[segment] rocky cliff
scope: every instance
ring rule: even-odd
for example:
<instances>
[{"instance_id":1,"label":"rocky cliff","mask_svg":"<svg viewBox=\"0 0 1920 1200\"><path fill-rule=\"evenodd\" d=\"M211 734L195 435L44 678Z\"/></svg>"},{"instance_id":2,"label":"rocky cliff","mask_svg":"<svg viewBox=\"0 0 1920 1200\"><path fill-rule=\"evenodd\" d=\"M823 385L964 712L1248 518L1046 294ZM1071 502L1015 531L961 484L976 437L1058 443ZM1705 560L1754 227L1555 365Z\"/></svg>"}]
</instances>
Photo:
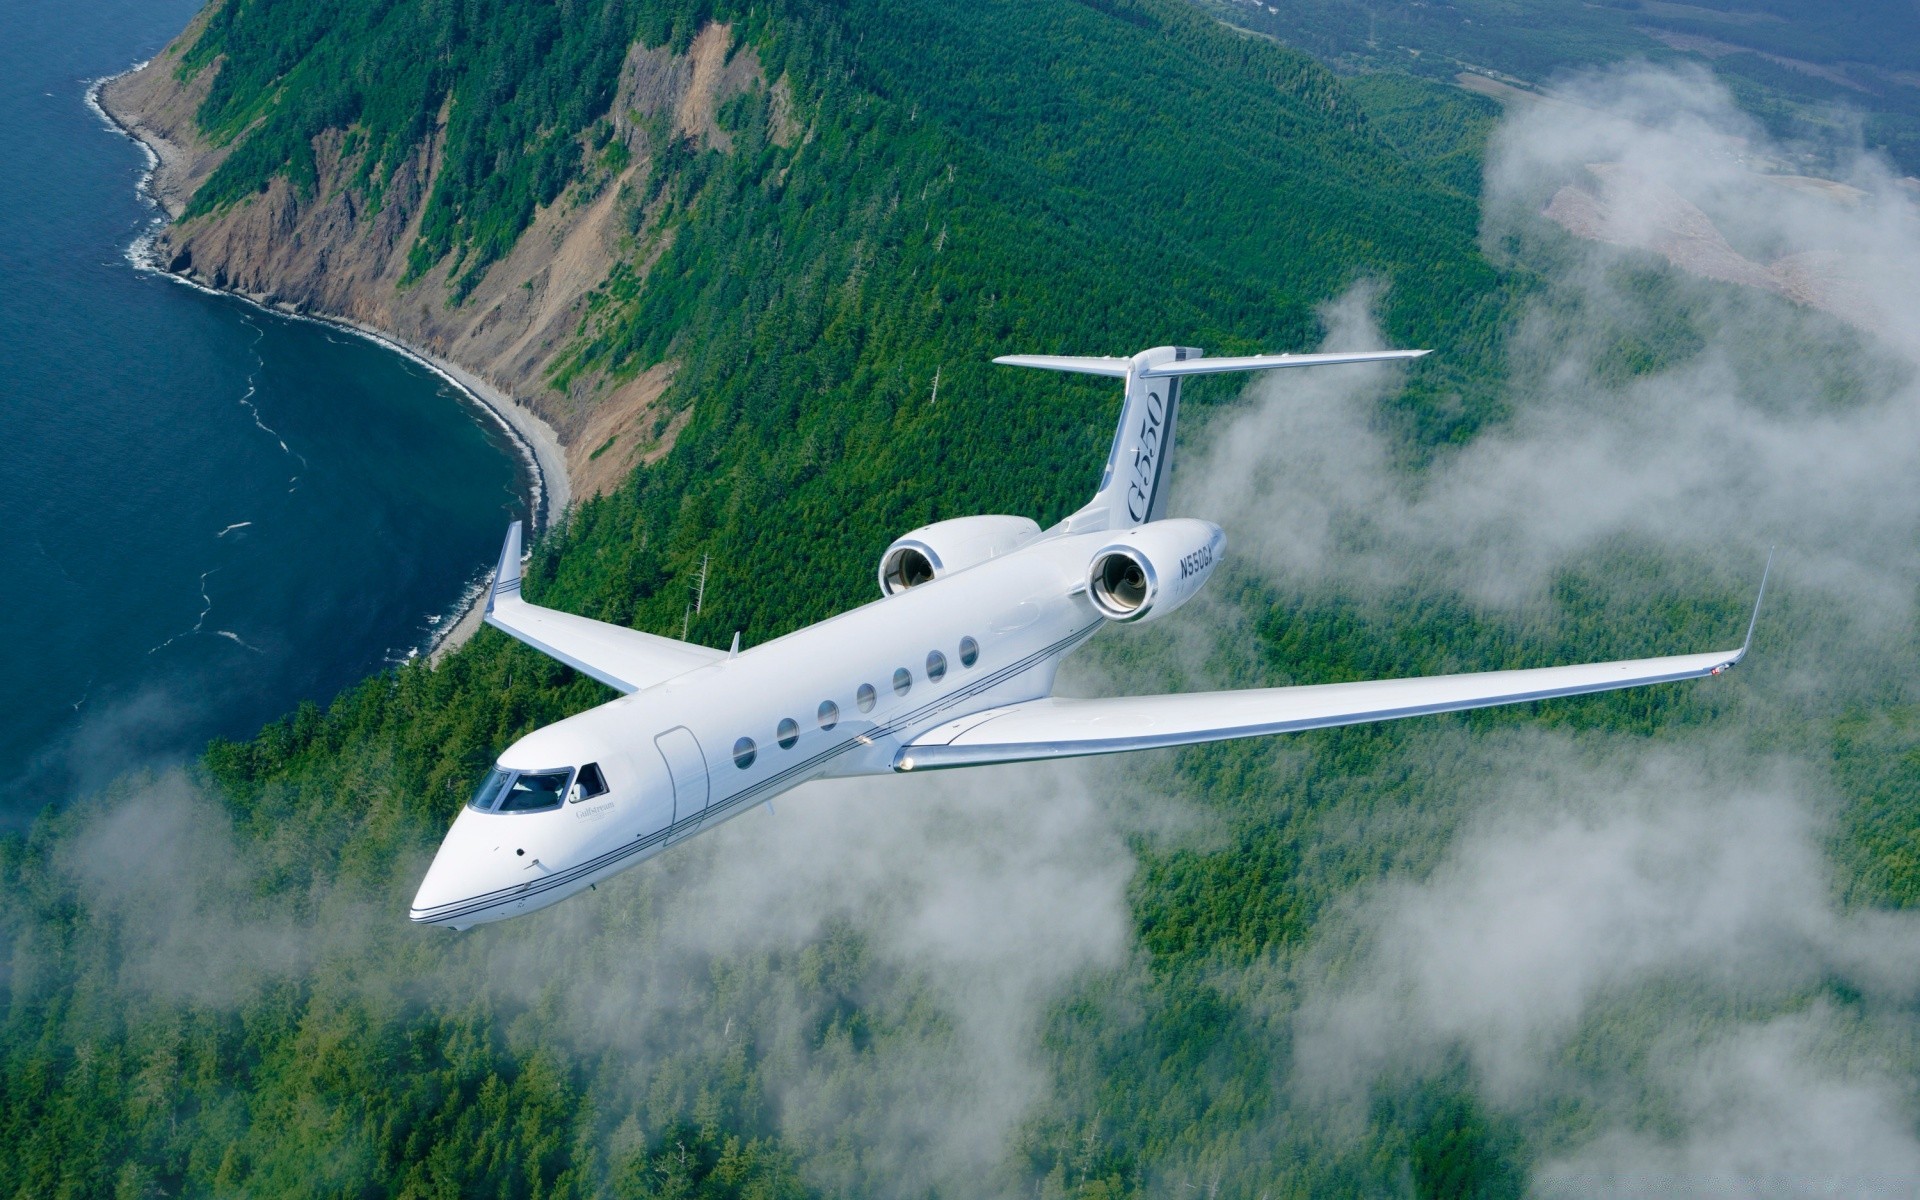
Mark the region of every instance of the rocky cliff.
<instances>
[{"instance_id":1,"label":"rocky cliff","mask_svg":"<svg viewBox=\"0 0 1920 1200\"><path fill-rule=\"evenodd\" d=\"M772 136L787 143L797 136L785 80L769 84L752 48L736 46L730 26L710 23L681 55L636 44L628 51L614 103L586 172L549 206L463 297L450 286L448 260L408 280L408 254L437 177L449 111L375 194L358 178L359 156L352 130L328 132L313 140L318 180L304 191L282 177L242 202L183 219L195 193L245 135L216 145L195 121L217 68L186 69L182 60L203 29L204 15L148 64L105 85L99 98L110 114L153 149L159 160L151 189L174 221L155 239L156 262L190 279L286 309L353 322L445 362L501 391L551 425L565 447L565 468L577 498L603 492L669 449L680 425L660 402L674 374L670 362L625 381L587 374L556 386L553 372L581 323L589 297L623 258L642 276L672 233L655 227L649 180L669 139L682 139L725 152L731 141L715 115L729 97L770 86Z\"/></svg>"}]
</instances>

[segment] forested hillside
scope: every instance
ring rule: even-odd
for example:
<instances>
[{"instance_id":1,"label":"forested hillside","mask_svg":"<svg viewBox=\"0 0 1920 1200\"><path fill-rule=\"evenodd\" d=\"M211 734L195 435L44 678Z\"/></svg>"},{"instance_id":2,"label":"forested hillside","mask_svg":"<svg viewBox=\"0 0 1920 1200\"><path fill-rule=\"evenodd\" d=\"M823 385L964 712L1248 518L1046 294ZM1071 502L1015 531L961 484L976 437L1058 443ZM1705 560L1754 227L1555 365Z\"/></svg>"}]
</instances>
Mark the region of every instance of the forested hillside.
<instances>
[{"instance_id":1,"label":"forested hillside","mask_svg":"<svg viewBox=\"0 0 1920 1200\"><path fill-rule=\"evenodd\" d=\"M1519 1195L1628 1108L1650 1129L1684 1127L1690 1110L1640 1072L1676 1032L1833 1011L1844 1036L1910 1071L1915 1050L1849 963L1790 967L1730 993L1689 973L1689 954L1627 964L1552 1036L1565 1092L1489 1070L1461 1025L1398 1057L1400 1030L1439 1020L1358 990L1391 934L1357 923L1371 889L1478 875L1450 856L1499 779L1529 775L1557 795L1621 779L1654 797L1749 783L1701 747L1817 762L1833 802L1831 893L1890 920L1916 897L1911 621L1842 618L1786 584L1750 678L1066 768L802 793L546 913L456 937L406 926L405 904L446 823L504 744L609 692L488 630L437 666L418 661L210 751L190 775L131 780L0 844L6 1007L0 1034L0 1140L12 1195L618 1196ZM1406 375L1248 410L1227 388L1197 389L1176 508L1226 480L1236 431L1342 498L1366 476L1390 490L1332 518L1327 543L1378 574L1301 571L1286 539L1311 495L1245 519L1215 596L1161 634L1101 638L1076 671L1081 687L1254 685L1515 666L1737 644L1758 566L1743 550L1694 555L1634 528L1574 547L1531 575L1465 511L1448 510L1403 561L1389 510L1408 494L1445 495L1452 465L1502 437L1525 449L1527 407L1565 384L1562 354L1575 346L1618 404L1651 403L1633 381L1733 358L1740 387L1800 386L1789 412L1867 412L1912 382L1910 366L1826 319L1624 256L1587 275L1581 249L1545 230L1482 238L1479 173L1491 104L1412 77L1344 83L1302 54L1227 30L1177 0L481 1L469 4L223 0L194 34L180 70L213 73L197 120L236 146L191 202L189 222L243 209L277 179L316 189L315 145L350 144L354 205L369 208L424 139L439 138L441 166L407 246L411 287L441 287L456 306L549 209L612 196L626 234L556 366L555 387L674 366L656 423L684 420L670 454L574 512L535 547L526 587L537 602L714 644L760 641L869 598L875 555L919 522L978 511L1057 518L1095 485L1118 401L1108 387L994 370L1002 352L1125 353L1154 343L1271 351L1368 336L1441 350ZM716 113L721 139L610 112L631 44L682 52L715 25L762 73ZM1319 1072L1312 1032L1390 1012L1358 1066ZM1752 870L1825 913L1828 875ZM1513 996L1523 1030L1534 1020L1521 979L1493 973L1468 991ZM1423 942L1512 928L1463 908ZM1815 677L1808 662L1847 632L1876 640ZM1531 579L1520 601L1486 599L1494 577ZM689 583L711 561L704 611L688 614ZM1447 964L1502 962L1469 943Z\"/></svg>"}]
</instances>

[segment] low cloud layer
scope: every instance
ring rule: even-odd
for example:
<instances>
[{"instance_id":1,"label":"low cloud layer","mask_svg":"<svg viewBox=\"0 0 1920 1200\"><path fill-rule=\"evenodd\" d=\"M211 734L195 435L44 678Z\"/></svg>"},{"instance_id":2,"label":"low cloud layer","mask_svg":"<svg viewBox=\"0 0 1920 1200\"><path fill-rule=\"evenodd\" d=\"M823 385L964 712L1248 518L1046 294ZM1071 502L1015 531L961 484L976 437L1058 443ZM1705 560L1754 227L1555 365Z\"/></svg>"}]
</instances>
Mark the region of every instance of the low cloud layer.
<instances>
[{"instance_id":1,"label":"low cloud layer","mask_svg":"<svg viewBox=\"0 0 1920 1200\"><path fill-rule=\"evenodd\" d=\"M1051 1086L1037 1039L1047 1008L1088 977L1125 966L1133 936L1125 889L1134 869L1122 823L1133 802L1117 804L1089 789L1078 766L810 784L582 897L537 914L460 935L404 927L404 899L326 885L297 896L274 884L273 849L234 834L231 817L178 773L125 789L65 837L57 864L90 924L120 931L111 944L88 943L115 995L138 1005L162 1001L233 1009L280 981L327 978L332 992L363 993L376 1013L405 996L455 1008L484 993L506 1013L532 1007L583 1056L626 1071L637 1094L716 1071L747 1047L777 1124L827 1192L997 1195L1012 1135ZM41 947L21 947L29 965Z\"/></svg>"},{"instance_id":2,"label":"low cloud layer","mask_svg":"<svg viewBox=\"0 0 1920 1200\"><path fill-rule=\"evenodd\" d=\"M1412 477L1394 468L1395 447L1376 414L1399 380L1385 368L1275 374L1210 428L1181 500L1189 511L1272 514L1228 526L1239 559L1288 586L1361 597L1426 588L1507 612L1544 604L1553 575L1623 545L1698 567L1698 588L1756 571L1770 544L1782 546L1783 586L1822 615L1793 654L1804 676L1875 660L1910 673L1920 542L1920 212L1869 155L1839 153L1849 193L1766 176L1788 160L1705 74L1630 68L1571 81L1558 101L1512 110L1491 143L1485 241L1548 272L1512 339L1511 419ZM1593 734L1480 739L1467 818L1435 870L1367 887L1322 921L1315 950L1293 975L1292 1068L1281 1089L1291 1112L1359 1128L1374 1090L1464 1062L1480 1099L1556 1148L1533 1165L1539 1195L1901 1195L1920 1174L1912 1068L1920 1034L1920 917L1839 908L1828 848L1836 796L1825 746L1756 760L1737 728L1662 743ZM1376 292L1363 286L1325 311L1328 348L1377 347ZM1665 365L1649 373L1621 370L1620 349L1659 344L1661 315L1678 311L1687 326ZM1590 201L1588 241L1572 241L1541 217L1574 189ZM1649 283L1665 259L1720 282ZM1828 288L1817 312L1778 281ZM1739 260L1760 272L1730 288ZM1805 721L1833 715L1833 691Z\"/></svg>"},{"instance_id":3,"label":"low cloud layer","mask_svg":"<svg viewBox=\"0 0 1920 1200\"><path fill-rule=\"evenodd\" d=\"M1330 983L1300 1013L1297 1063L1302 1087L1335 1098L1360 1094L1376 1076L1462 1049L1490 1098L1518 1107L1566 1085L1562 1052L1597 1006L1624 999L1646 985L1678 982L1738 1004L1788 1004L1835 980L1874 1000L1902 1006L1920 997L1920 917L1837 911L1822 827L1807 799L1821 785L1787 760L1757 764L1714 746L1689 750L1626 747L1597 755L1564 737L1539 734L1488 748L1492 782L1446 860L1426 879L1385 884L1373 890L1351 916L1362 940L1355 967L1329 969Z\"/></svg>"},{"instance_id":4,"label":"low cloud layer","mask_svg":"<svg viewBox=\"0 0 1920 1200\"><path fill-rule=\"evenodd\" d=\"M61 842L56 866L67 877L90 922L118 930L109 968L125 992L146 999L230 1008L254 998L265 985L304 974L319 962L364 948L385 916L370 899L330 890L304 896L280 894L267 904L269 866L259 844L236 835L229 812L176 771L142 781L117 784L113 797Z\"/></svg>"},{"instance_id":5,"label":"low cloud layer","mask_svg":"<svg viewBox=\"0 0 1920 1200\"><path fill-rule=\"evenodd\" d=\"M1650 1066L1650 1073L1672 1090L1681 1133L1676 1137L1613 1128L1571 1155L1546 1162L1535 1175L1535 1190L1542 1197L1800 1197L1805 1196L1910 1197L1920 1173L1920 1148L1910 1116L1913 1088L1889 1071L1834 1048L1838 1035L1834 1014L1821 1006L1808 1012L1742 1026L1702 1048Z\"/></svg>"},{"instance_id":6,"label":"low cloud layer","mask_svg":"<svg viewBox=\"0 0 1920 1200\"><path fill-rule=\"evenodd\" d=\"M1548 296L1529 308L1512 336L1511 419L1415 477L1394 469L1394 447L1375 414L1400 377L1393 369L1352 367L1272 374L1255 385L1243 410L1215 421L1184 478L1181 507L1194 513L1264 514L1229 524L1235 555L1280 578L1361 589L1420 581L1502 608L1537 601L1553 571L1621 537L1654 544L1713 569L1755 574L1770 545L1783 546L1795 584L1842 602L1844 616L1887 630L1910 618L1920 561L1912 534L1920 515L1920 332L1920 212L1870 157L1854 157L1850 176L1875 191L1852 205L1785 187L1747 165L1766 150L1760 133L1706 77L1641 70L1604 74L1567 87L1568 103L1539 104L1511 115L1494 136L1488 172L1485 239L1491 248L1565 241L1539 215L1558 188L1590 179L1588 164L1616 164L1611 210L1618 242L1658 240L1636 224L1667 195L1684 195L1755 255L1829 254L1883 316L1878 337L1793 305L1768 291L1683 284L1675 299L1702 339L1663 370L1625 377L1620 356L1674 332L1641 283L1620 272L1617 246L1576 242L1551 248ZM1364 286L1327 310L1328 348L1378 347L1373 290Z\"/></svg>"},{"instance_id":7,"label":"low cloud layer","mask_svg":"<svg viewBox=\"0 0 1920 1200\"><path fill-rule=\"evenodd\" d=\"M1513 233L1542 209L1557 221L1556 203L1581 196L1592 202L1583 236L1659 253L1692 273L1780 292L1881 334L1909 358L1920 353L1912 311L1916 285L1910 269L1920 237L1911 193L1884 160L1853 145L1780 145L1735 104L1706 68L1628 68L1580 76L1558 90L1553 102L1520 107L1503 122L1490 149L1487 176L1487 232L1496 237Z\"/></svg>"},{"instance_id":8,"label":"low cloud layer","mask_svg":"<svg viewBox=\"0 0 1920 1200\"><path fill-rule=\"evenodd\" d=\"M805 1123L804 1138L818 1142L851 1118L874 1149L868 1172L891 1181L882 1191L968 1193L1004 1162L1010 1135L1048 1088L1037 1037L1045 1009L1094 972L1108 972L1126 962L1133 930L1125 893L1134 865L1112 805L1086 785L1084 769L1065 767L821 785L819 796L796 795L795 812L755 823L715 849L716 871L692 899L693 908L729 906L739 917L733 936L763 945L807 936L821 919L858 921L877 960L909 979L938 1011L938 1020L873 1060L856 1082L831 1057L801 1056L783 1101L788 1121Z\"/></svg>"},{"instance_id":9,"label":"low cloud layer","mask_svg":"<svg viewBox=\"0 0 1920 1200\"><path fill-rule=\"evenodd\" d=\"M1122 834L1127 810L1089 789L1085 767L1071 766L811 784L696 840L597 893L526 920L535 936L501 938L491 954L493 987L529 999L558 990L584 1045L616 1048L640 1072L679 1046L717 1055L750 1042L785 1136L805 1150L818 1187L839 1192L994 1194L1013 1133L1050 1086L1037 1038L1046 1009L1088 977L1126 964L1132 936L1125 891L1135 864ZM835 1029L822 992L859 1009L858 1030ZM632 939L625 954L606 953L621 936Z\"/></svg>"}]
</instances>

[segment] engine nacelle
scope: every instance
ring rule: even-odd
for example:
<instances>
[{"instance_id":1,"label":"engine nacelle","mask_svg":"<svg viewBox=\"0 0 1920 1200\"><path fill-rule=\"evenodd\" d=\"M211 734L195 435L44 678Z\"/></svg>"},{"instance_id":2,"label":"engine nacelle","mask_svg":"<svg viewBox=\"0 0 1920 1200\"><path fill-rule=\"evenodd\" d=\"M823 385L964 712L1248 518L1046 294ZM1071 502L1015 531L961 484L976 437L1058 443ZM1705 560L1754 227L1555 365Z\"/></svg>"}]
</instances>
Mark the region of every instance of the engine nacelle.
<instances>
[{"instance_id":1,"label":"engine nacelle","mask_svg":"<svg viewBox=\"0 0 1920 1200\"><path fill-rule=\"evenodd\" d=\"M895 540L884 552L879 569L879 582L883 595L890 596L1008 553L1040 533L1039 525L1028 517L985 515L945 520L915 530Z\"/></svg>"},{"instance_id":2,"label":"engine nacelle","mask_svg":"<svg viewBox=\"0 0 1920 1200\"><path fill-rule=\"evenodd\" d=\"M1151 621L1172 612L1197 592L1224 556L1224 533L1217 525L1196 519L1182 518L1156 521L1119 533L1091 557L1087 581L1088 599L1102 615L1116 622Z\"/></svg>"}]
</instances>

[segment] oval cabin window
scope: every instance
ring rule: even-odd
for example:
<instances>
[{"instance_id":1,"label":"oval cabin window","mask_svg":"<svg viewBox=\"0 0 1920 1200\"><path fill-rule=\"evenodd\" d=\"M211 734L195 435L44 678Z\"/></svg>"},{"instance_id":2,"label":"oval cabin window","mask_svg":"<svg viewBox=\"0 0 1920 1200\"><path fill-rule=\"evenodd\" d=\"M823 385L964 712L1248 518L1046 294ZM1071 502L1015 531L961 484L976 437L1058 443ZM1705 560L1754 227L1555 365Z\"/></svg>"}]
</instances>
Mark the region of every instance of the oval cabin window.
<instances>
[{"instance_id":1,"label":"oval cabin window","mask_svg":"<svg viewBox=\"0 0 1920 1200\"><path fill-rule=\"evenodd\" d=\"M977 662L979 655L979 646L976 640L970 636L961 638L959 646L960 659L964 667L971 668Z\"/></svg>"},{"instance_id":2,"label":"oval cabin window","mask_svg":"<svg viewBox=\"0 0 1920 1200\"><path fill-rule=\"evenodd\" d=\"M939 682L944 676L947 669L947 662L945 656L937 650L929 653L926 660L927 677L933 682Z\"/></svg>"},{"instance_id":3,"label":"oval cabin window","mask_svg":"<svg viewBox=\"0 0 1920 1200\"><path fill-rule=\"evenodd\" d=\"M756 745L752 738L741 737L736 742L733 748L733 760L738 768L744 770L752 766L756 757Z\"/></svg>"},{"instance_id":4,"label":"oval cabin window","mask_svg":"<svg viewBox=\"0 0 1920 1200\"><path fill-rule=\"evenodd\" d=\"M875 688L870 684L863 684L858 687L856 696L858 707L862 713L871 712L875 706L877 694Z\"/></svg>"},{"instance_id":5,"label":"oval cabin window","mask_svg":"<svg viewBox=\"0 0 1920 1200\"><path fill-rule=\"evenodd\" d=\"M799 734L799 728L797 722L791 718L783 718L777 725L777 738L779 746L783 749L791 749L796 744Z\"/></svg>"},{"instance_id":6,"label":"oval cabin window","mask_svg":"<svg viewBox=\"0 0 1920 1200\"><path fill-rule=\"evenodd\" d=\"M912 685L912 675L905 667L895 670L891 684L896 694L903 697L907 695Z\"/></svg>"},{"instance_id":7,"label":"oval cabin window","mask_svg":"<svg viewBox=\"0 0 1920 1200\"><path fill-rule=\"evenodd\" d=\"M818 722L821 730L826 731L833 729L839 721L839 709L835 702L828 700L821 703L818 710Z\"/></svg>"}]
</instances>

